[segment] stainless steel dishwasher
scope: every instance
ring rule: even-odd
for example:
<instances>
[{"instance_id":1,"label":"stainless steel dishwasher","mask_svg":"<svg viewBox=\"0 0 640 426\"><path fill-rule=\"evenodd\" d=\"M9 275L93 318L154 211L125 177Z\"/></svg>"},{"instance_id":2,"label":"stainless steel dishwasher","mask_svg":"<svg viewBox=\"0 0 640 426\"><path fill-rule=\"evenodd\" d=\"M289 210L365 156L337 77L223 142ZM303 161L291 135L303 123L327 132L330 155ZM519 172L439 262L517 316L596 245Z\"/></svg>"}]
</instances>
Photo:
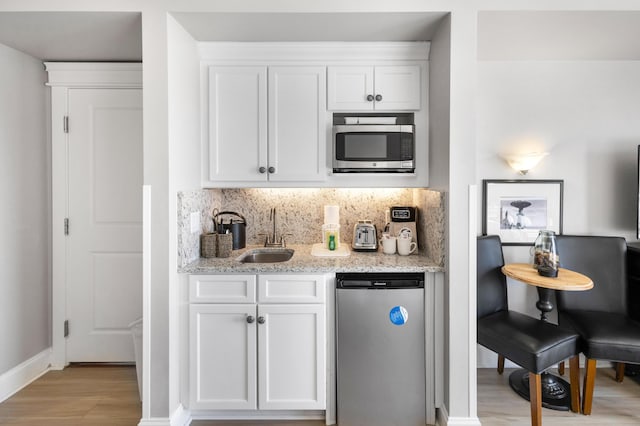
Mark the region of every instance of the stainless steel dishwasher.
<instances>
[{"instance_id":1,"label":"stainless steel dishwasher","mask_svg":"<svg viewBox=\"0 0 640 426\"><path fill-rule=\"evenodd\" d=\"M337 421L340 426L424 426L426 422L425 371L424 273L337 273L336 280Z\"/></svg>"}]
</instances>

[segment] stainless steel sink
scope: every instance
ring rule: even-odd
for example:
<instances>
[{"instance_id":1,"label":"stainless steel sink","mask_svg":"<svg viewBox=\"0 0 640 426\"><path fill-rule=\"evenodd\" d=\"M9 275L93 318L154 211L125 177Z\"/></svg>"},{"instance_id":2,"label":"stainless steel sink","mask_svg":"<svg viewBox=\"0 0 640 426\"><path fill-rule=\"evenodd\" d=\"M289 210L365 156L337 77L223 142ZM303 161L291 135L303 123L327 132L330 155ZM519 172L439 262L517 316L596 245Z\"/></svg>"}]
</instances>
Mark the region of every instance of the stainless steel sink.
<instances>
[{"instance_id":1,"label":"stainless steel sink","mask_svg":"<svg viewBox=\"0 0 640 426\"><path fill-rule=\"evenodd\" d=\"M280 248L263 248L259 249L253 249L246 252L236 259L242 263L268 263L283 262L291 259L294 253L294 249Z\"/></svg>"}]
</instances>

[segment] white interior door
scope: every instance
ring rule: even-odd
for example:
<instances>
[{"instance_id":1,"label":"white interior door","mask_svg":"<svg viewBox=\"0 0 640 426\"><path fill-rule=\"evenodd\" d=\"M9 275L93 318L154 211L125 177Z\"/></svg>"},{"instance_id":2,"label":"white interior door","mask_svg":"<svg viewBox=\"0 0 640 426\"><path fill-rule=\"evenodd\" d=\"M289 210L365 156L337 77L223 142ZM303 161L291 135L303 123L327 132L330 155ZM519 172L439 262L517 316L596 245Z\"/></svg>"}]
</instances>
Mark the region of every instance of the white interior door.
<instances>
[{"instance_id":1,"label":"white interior door","mask_svg":"<svg viewBox=\"0 0 640 426\"><path fill-rule=\"evenodd\" d=\"M121 362L134 361L133 343L128 324L142 316L142 185L143 181L142 130L142 91L138 89L105 89L69 89L68 106L68 214L66 302L69 331L67 339L67 362Z\"/></svg>"}]
</instances>

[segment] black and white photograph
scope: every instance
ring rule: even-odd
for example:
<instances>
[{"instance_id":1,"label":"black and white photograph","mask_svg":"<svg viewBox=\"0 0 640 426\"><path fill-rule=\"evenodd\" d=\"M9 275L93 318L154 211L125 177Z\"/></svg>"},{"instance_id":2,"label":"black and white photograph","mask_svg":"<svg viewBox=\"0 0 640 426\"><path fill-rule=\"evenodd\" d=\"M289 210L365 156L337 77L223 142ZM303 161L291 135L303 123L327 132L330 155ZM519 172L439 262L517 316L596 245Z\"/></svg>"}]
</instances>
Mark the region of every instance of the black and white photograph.
<instances>
[{"instance_id":1,"label":"black and white photograph","mask_svg":"<svg viewBox=\"0 0 640 426\"><path fill-rule=\"evenodd\" d=\"M563 181L557 180L483 180L483 235L500 235L503 245L532 245L540 230L551 230L557 233L562 233L562 207Z\"/></svg>"},{"instance_id":2,"label":"black and white photograph","mask_svg":"<svg viewBox=\"0 0 640 426\"><path fill-rule=\"evenodd\" d=\"M506 197L500 200L501 213L500 216L502 219L500 223L500 229L546 229L547 223L547 202L546 198L537 198L523 199L510 197Z\"/></svg>"}]
</instances>

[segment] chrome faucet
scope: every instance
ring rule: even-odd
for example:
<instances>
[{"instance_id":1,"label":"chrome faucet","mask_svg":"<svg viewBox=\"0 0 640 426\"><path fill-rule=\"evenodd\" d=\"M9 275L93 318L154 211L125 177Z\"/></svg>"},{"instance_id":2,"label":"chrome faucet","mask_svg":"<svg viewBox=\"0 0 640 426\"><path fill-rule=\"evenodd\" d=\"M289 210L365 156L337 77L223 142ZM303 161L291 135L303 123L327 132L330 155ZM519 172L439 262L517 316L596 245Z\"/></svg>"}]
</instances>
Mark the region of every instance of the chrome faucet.
<instances>
[{"instance_id":1,"label":"chrome faucet","mask_svg":"<svg viewBox=\"0 0 640 426\"><path fill-rule=\"evenodd\" d=\"M275 207L270 209L270 214L269 218L271 222L272 226L272 231L270 234L266 234L266 237L264 247L286 247L285 236L290 234L282 234L278 239L276 228L276 211Z\"/></svg>"}]
</instances>

